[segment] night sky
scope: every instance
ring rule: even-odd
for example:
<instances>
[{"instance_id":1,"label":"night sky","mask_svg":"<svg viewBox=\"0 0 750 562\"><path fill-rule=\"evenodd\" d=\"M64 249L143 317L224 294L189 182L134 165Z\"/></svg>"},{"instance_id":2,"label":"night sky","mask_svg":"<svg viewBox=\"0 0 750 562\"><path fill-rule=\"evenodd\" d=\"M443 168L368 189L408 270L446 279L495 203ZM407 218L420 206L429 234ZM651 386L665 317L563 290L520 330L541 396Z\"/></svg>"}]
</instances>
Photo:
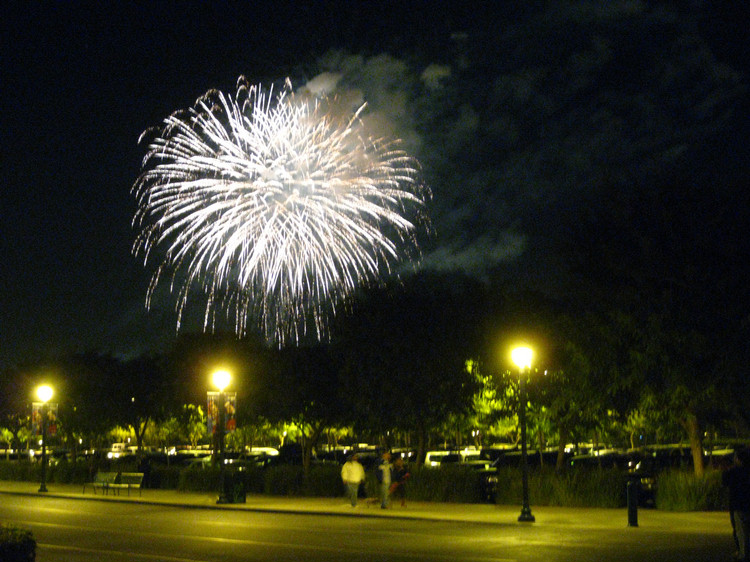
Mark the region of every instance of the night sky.
<instances>
[{"instance_id":1,"label":"night sky","mask_svg":"<svg viewBox=\"0 0 750 562\"><path fill-rule=\"evenodd\" d=\"M746 143L736 122L747 116L748 19L719 3L685 1L672 12L675 19L696 19L687 31L712 56L674 64L687 78L657 92L665 74L649 77L651 60L668 60L674 27L651 9L666 3L612 2L608 8L584 8L588 2L559 2L565 9L550 9L545 2L479 2L460 10L448 3L381 2L376 9L359 2L292 2L6 3L0 28L0 53L3 183L0 214L0 368L64 352L93 350L127 356L162 347L175 337L174 301L160 293L150 313L143 306L151 271L131 255L135 201L131 193L146 148L137 144L141 132L213 87L231 92L239 75L264 84L290 78L299 86L324 71L343 71L342 89L357 89L421 161L432 193L433 238L425 245L425 266L484 274L487 264L513 272L532 254L539 264L536 272L548 279L546 267L555 270L554 238L566 230L554 217L571 213L584 190L595 184L604 160L626 176L615 181L625 183L640 172L644 160L654 167L679 150L691 150L731 129L732 144ZM446 71L461 83L428 86L429 71ZM624 74L608 72L597 56L624 67ZM734 168L746 167L745 152L726 164ZM644 40L627 53L622 48L633 36ZM403 92L411 92L417 100L399 105ZM653 30L669 29L664 37L647 39ZM692 42L680 53L699 51ZM579 45L570 38L583 29Z\"/></svg>"}]
</instances>

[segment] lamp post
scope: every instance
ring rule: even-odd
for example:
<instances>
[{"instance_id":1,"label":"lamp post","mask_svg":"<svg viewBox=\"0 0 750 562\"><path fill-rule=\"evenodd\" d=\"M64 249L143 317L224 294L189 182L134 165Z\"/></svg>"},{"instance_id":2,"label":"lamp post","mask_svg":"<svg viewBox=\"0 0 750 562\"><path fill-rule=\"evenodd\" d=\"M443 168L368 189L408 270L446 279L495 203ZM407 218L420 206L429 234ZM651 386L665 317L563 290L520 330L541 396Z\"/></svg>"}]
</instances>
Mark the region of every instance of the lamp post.
<instances>
[{"instance_id":1,"label":"lamp post","mask_svg":"<svg viewBox=\"0 0 750 562\"><path fill-rule=\"evenodd\" d=\"M519 368L519 421L521 428L522 460L522 478L523 500L522 509L518 519L519 522L534 522L536 518L532 515L529 503L528 476L527 447L526 440L526 380L525 372L530 369L533 352L529 347L518 347L512 350L512 360Z\"/></svg>"},{"instance_id":2,"label":"lamp post","mask_svg":"<svg viewBox=\"0 0 750 562\"><path fill-rule=\"evenodd\" d=\"M46 484L47 454L46 450L47 442L47 429L49 408L48 403L53 394L53 389L47 385L43 385L37 388L37 396L42 403L41 413L42 437L42 459L41 480L41 484L38 491L43 493L48 491Z\"/></svg>"},{"instance_id":3,"label":"lamp post","mask_svg":"<svg viewBox=\"0 0 750 562\"><path fill-rule=\"evenodd\" d=\"M214 372L212 377L214 386L219 390L218 401L218 416L216 432L216 443L217 457L220 469L220 488L219 497L216 503L229 503L229 499L226 494L225 483L224 443L225 427L225 400L224 389L228 386L231 379L230 373L225 370L219 370Z\"/></svg>"}]
</instances>

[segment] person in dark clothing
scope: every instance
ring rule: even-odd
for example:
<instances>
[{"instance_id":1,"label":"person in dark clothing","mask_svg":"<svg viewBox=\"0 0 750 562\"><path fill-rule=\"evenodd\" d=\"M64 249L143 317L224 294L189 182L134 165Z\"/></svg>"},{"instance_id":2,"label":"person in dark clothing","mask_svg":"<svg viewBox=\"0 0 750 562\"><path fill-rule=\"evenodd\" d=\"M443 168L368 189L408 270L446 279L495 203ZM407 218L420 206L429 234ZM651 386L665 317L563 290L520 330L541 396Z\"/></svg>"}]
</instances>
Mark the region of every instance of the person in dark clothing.
<instances>
[{"instance_id":1,"label":"person in dark clothing","mask_svg":"<svg viewBox=\"0 0 750 562\"><path fill-rule=\"evenodd\" d=\"M736 559L745 562L750 562L748 555L750 547L750 449L742 448L735 452L735 464L722 474L722 484L728 488L729 494L729 507L734 539L737 550Z\"/></svg>"},{"instance_id":2,"label":"person in dark clothing","mask_svg":"<svg viewBox=\"0 0 750 562\"><path fill-rule=\"evenodd\" d=\"M404 463L403 458L399 456L396 459L393 466L392 481L390 489L390 493L393 498L399 498L402 507L406 507L406 481L410 475Z\"/></svg>"}]
</instances>

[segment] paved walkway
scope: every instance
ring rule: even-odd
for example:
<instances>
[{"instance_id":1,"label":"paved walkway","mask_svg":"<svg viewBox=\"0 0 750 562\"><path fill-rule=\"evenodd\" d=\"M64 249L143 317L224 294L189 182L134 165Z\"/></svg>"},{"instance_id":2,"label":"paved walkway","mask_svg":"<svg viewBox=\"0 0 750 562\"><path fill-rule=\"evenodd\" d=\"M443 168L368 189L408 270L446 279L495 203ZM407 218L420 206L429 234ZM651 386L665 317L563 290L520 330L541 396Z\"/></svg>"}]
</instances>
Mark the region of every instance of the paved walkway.
<instances>
[{"instance_id":1,"label":"paved walkway","mask_svg":"<svg viewBox=\"0 0 750 562\"><path fill-rule=\"evenodd\" d=\"M405 508L395 503L390 509L381 509L378 504L362 501L353 509L344 498L308 498L249 495L243 504L216 504L217 494L144 489L141 494L137 492L103 495L99 490L95 495L89 484L84 494L82 485L49 483L46 496L72 499L117 502L134 502L206 509L224 509L366 517L383 517L446 521L459 521L486 524L556 526L574 528L622 530L628 528L627 509L581 508L566 508L531 505L536 522L532 524L517 522L521 506L500 506L485 504L462 504L427 502L409 502ZM677 513L641 508L638 512L639 528L660 532L680 531L681 533L718 534L731 534L728 516L725 512L701 512ZM0 494L32 495L39 496L39 484L30 482L0 481Z\"/></svg>"}]
</instances>

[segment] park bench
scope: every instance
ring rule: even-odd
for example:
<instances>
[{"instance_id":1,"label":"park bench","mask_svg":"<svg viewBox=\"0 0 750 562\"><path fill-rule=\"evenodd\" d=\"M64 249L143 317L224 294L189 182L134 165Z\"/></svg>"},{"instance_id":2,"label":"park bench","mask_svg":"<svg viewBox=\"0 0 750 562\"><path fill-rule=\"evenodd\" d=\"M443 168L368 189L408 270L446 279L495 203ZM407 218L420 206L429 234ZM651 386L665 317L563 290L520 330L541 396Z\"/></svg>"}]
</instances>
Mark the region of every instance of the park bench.
<instances>
[{"instance_id":1,"label":"park bench","mask_svg":"<svg viewBox=\"0 0 750 562\"><path fill-rule=\"evenodd\" d=\"M93 489L95 495L96 493L96 489L100 488L105 495L108 494L109 489L115 484L119 473L115 472L99 471L95 474L93 481L89 483ZM83 488L83 493L85 493L87 483L84 483Z\"/></svg>"},{"instance_id":2,"label":"park bench","mask_svg":"<svg viewBox=\"0 0 750 562\"><path fill-rule=\"evenodd\" d=\"M119 474L119 478L112 484L108 487L118 491L122 489L127 489L128 495L129 497L131 489L137 489L141 496L142 483L144 475L143 473L131 473L123 472Z\"/></svg>"}]
</instances>

